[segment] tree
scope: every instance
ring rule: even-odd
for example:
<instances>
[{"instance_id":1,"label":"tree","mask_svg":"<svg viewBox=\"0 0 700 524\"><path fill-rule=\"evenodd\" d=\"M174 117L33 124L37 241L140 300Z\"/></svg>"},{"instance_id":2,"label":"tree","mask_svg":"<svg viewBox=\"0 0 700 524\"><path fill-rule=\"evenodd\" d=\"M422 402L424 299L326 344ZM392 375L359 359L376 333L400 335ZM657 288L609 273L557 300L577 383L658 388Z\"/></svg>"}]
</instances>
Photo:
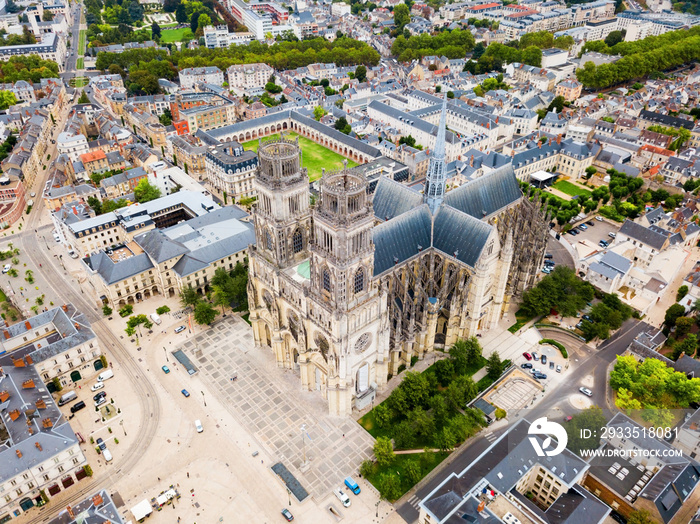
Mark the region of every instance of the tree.
<instances>
[{"instance_id":1,"label":"tree","mask_svg":"<svg viewBox=\"0 0 700 524\"><path fill-rule=\"evenodd\" d=\"M159 120L162 125L167 126L171 125L172 123L172 114L170 110L169 109L165 109L162 115L160 115Z\"/></svg>"},{"instance_id":2,"label":"tree","mask_svg":"<svg viewBox=\"0 0 700 524\"><path fill-rule=\"evenodd\" d=\"M200 300L200 297L197 293L195 289L189 286L183 288L179 295L180 299L180 302L183 307L192 306L196 305Z\"/></svg>"},{"instance_id":3,"label":"tree","mask_svg":"<svg viewBox=\"0 0 700 524\"><path fill-rule=\"evenodd\" d=\"M374 463L370 460L364 460L360 466L359 470L360 476L367 478L367 477L373 473L374 467Z\"/></svg>"},{"instance_id":4,"label":"tree","mask_svg":"<svg viewBox=\"0 0 700 524\"><path fill-rule=\"evenodd\" d=\"M194 314L194 318L197 323L201 325L209 325L213 322L216 317L217 313L210 303L205 301L200 301L195 305Z\"/></svg>"},{"instance_id":5,"label":"tree","mask_svg":"<svg viewBox=\"0 0 700 524\"><path fill-rule=\"evenodd\" d=\"M116 200L108 200L102 203L102 213L108 213L126 206L129 204L125 199L121 198Z\"/></svg>"},{"instance_id":6,"label":"tree","mask_svg":"<svg viewBox=\"0 0 700 524\"><path fill-rule=\"evenodd\" d=\"M206 14L201 14L199 18L198 19L198 23L197 30L201 32L202 32L205 27L212 25L212 21L210 17Z\"/></svg>"},{"instance_id":7,"label":"tree","mask_svg":"<svg viewBox=\"0 0 700 524\"><path fill-rule=\"evenodd\" d=\"M361 83L366 81L367 73L367 68L363 65L358 65L355 70L355 78Z\"/></svg>"},{"instance_id":8,"label":"tree","mask_svg":"<svg viewBox=\"0 0 700 524\"><path fill-rule=\"evenodd\" d=\"M171 311L169 307L166 305L162 306L161 306L156 309L156 313L159 315L162 315L167 313Z\"/></svg>"},{"instance_id":9,"label":"tree","mask_svg":"<svg viewBox=\"0 0 700 524\"><path fill-rule=\"evenodd\" d=\"M629 415L633 411L642 409L642 404L638 400L634 398L634 393L624 388L620 388L617 392L617 397L615 401L615 405L620 409L625 411Z\"/></svg>"},{"instance_id":10,"label":"tree","mask_svg":"<svg viewBox=\"0 0 700 524\"><path fill-rule=\"evenodd\" d=\"M142 203L148 202L156 199L161 197L161 193L159 188L150 184L147 178L143 178L134 189L134 194L137 202Z\"/></svg>"},{"instance_id":11,"label":"tree","mask_svg":"<svg viewBox=\"0 0 700 524\"><path fill-rule=\"evenodd\" d=\"M651 514L646 510L639 510L631 513L627 520L627 524L658 524L655 520L651 518Z\"/></svg>"},{"instance_id":12,"label":"tree","mask_svg":"<svg viewBox=\"0 0 700 524\"><path fill-rule=\"evenodd\" d=\"M101 201L97 198L93 196L89 196L87 201L88 205L92 208L96 215L98 215L102 214L102 205Z\"/></svg>"},{"instance_id":13,"label":"tree","mask_svg":"<svg viewBox=\"0 0 700 524\"><path fill-rule=\"evenodd\" d=\"M424 374L417 372L407 372L400 386L404 393L407 405L409 409L413 409L417 407L424 407L429 399L430 391L428 380Z\"/></svg>"},{"instance_id":14,"label":"tree","mask_svg":"<svg viewBox=\"0 0 700 524\"><path fill-rule=\"evenodd\" d=\"M104 315L107 316L111 315L113 310L112 309L112 308L107 305L104 305L102 309Z\"/></svg>"},{"instance_id":15,"label":"tree","mask_svg":"<svg viewBox=\"0 0 700 524\"><path fill-rule=\"evenodd\" d=\"M179 3L175 11L176 21L180 24L185 24L188 20L188 18L184 4L180 3Z\"/></svg>"},{"instance_id":16,"label":"tree","mask_svg":"<svg viewBox=\"0 0 700 524\"><path fill-rule=\"evenodd\" d=\"M394 23L399 31L402 31L405 26L410 23L410 15L409 8L404 4L400 4L395 6L393 11L394 19Z\"/></svg>"},{"instance_id":17,"label":"tree","mask_svg":"<svg viewBox=\"0 0 700 524\"><path fill-rule=\"evenodd\" d=\"M328 113L323 107L319 105L314 108L314 118L316 121L320 121L320 119Z\"/></svg>"},{"instance_id":18,"label":"tree","mask_svg":"<svg viewBox=\"0 0 700 524\"><path fill-rule=\"evenodd\" d=\"M407 135L409 136L401 136L399 140L399 145L404 144L405 144L411 147L416 147L416 139L411 135Z\"/></svg>"},{"instance_id":19,"label":"tree","mask_svg":"<svg viewBox=\"0 0 700 524\"><path fill-rule=\"evenodd\" d=\"M504 370L504 364L499 356L498 352L494 351L488 359L487 368L488 376L491 380L495 380L499 378L502 374Z\"/></svg>"},{"instance_id":20,"label":"tree","mask_svg":"<svg viewBox=\"0 0 700 524\"><path fill-rule=\"evenodd\" d=\"M453 91L448 91L446 94L448 99L454 99L455 97L455 95Z\"/></svg>"},{"instance_id":21,"label":"tree","mask_svg":"<svg viewBox=\"0 0 700 524\"><path fill-rule=\"evenodd\" d=\"M373 451L377 460L377 463L381 466L389 466L394 460L395 456L392 444L390 439L386 437L378 437L373 448Z\"/></svg>"},{"instance_id":22,"label":"tree","mask_svg":"<svg viewBox=\"0 0 700 524\"><path fill-rule=\"evenodd\" d=\"M443 387L447 387L451 381L455 371L454 370L453 359L444 359L436 362L434 366L435 375L439 382Z\"/></svg>"},{"instance_id":23,"label":"tree","mask_svg":"<svg viewBox=\"0 0 700 524\"><path fill-rule=\"evenodd\" d=\"M587 179L588 178L589 178L597 173L597 169L593 166L588 166L585 171Z\"/></svg>"},{"instance_id":24,"label":"tree","mask_svg":"<svg viewBox=\"0 0 700 524\"><path fill-rule=\"evenodd\" d=\"M4 110L16 104L17 100L14 94L10 91L6 91L2 90L4 91L0 91L0 110Z\"/></svg>"},{"instance_id":25,"label":"tree","mask_svg":"<svg viewBox=\"0 0 700 524\"><path fill-rule=\"evenodd\" d=\"M200 25L198 25L201 14L197 12L197 13L192 14L191 18L190 19L190 27L192 32L195 34L199 26Z\"/></svg>"},{"instance_id":26,"label":"tree","mask_svg":"<svg viewBox=\"0 0 700 524\"><path fill-rule=\"evenodd\" d=\"M682 338L689 333L692 326L695 322L693 318L683 316L676 319L675 325L676 327L675 334L675 338L678 339Z\"/></svg>"},{"instance_id":27,"label":"tree","mask_svg":"<svg viewBox=\"0 0 700 524\"><path fill-rule=\"evenodd\" d=\"M522 63L533 66L537 67L541 67L542 59L542 52L540 48L534 45L526 48L521 52L521 59Z\"/></svg>"},{"instance_id":28,"label":"tree","mask_svg":"<svg viewBox=\"0 0 700 524\"><path fill-rule=\"evenodd\" d=\"M609 47L612 47L618 43L623 41L624 36L622 31L617 30L609 33L604 40L605 44Z\"/></svg>"},{"instance_id":29,"label":"tree","mask_svg":"<svg viewBox=\"0 0 700 524\"><path fill-rule=\"evenodd\" d=\"M131 22L138 22L143 21L144 15L144 9L140 2L134 0L129 3L127 9L128 18L120 19L120 22L128 23Z\"/></svg>"},{"instance_id":30,"label":"tree","mask_svg":"<svg viewBox=\"0 0 700 524\"><path fill-rule=\"evenodd\" d=\"M682 305L678 304L673 304L666 310L664 320L664 324L669 328L674 327L677 319L685 314L685 309Z\"/></svg>"},{"instance_id":31,"label":"tree","mask_svg":"<svg viewBox=\"0 0 700 524\"><path fill-rule=\"evenodd\" d=\"M688 294L689 290L687 285L683 285L679 287L679 288L676 295L676 301L678 302L681 300Z\"/></svg>"},{"instance_id":32,"label":"tree","mask_svg":"<svg viewBox=\"0 0 700 524\"><path fill-rule=\"evenodd\" d=\"M379 486L379 490L382 497L389 501L393 501L400 497L402 493L400 480L394 472L390 472L382 475L378 482Z\"/></svg>"},{"instance_id":33,"label":"tree","mask_svg":"<svg viewBox=\"0 0 700 524\"><path fill-rule=\"evenodd\" d=\"M90 100L86 93L83 90L78 100L78 103L81 104L86 104L90 103Z\"/></svg>"},{"instance_id":34,"label":"tree","mask_svg":"<svg viewBox=\"0 0 700 524\"><path fill-rule=\"evenodd\" d=\"M404 466L404 474L411 484L414 485L418 483L422 476L421 473L421 468L417 460L409 460Z\"/></svg>"},{"instance_id":35,"label":"tree","mask_svg":"<svg viewBox=\"0 0 700 524\"><path fill-rule=\"evenodd\" d=\"M374 408L374 416L376 424L379 428L383 428L388 427L392 420L394 416L392 412L389 408L385 403L381 403Z\"/></svg>"},{"instance_id":36,"label":"tree","mask_svg":"<svg viewBox=\"0 0 700 524\"><path fill-rule=\"evenodd\" d=\"M151 26L151 31L153 39L156 40L160 38L161 36L161 29L158 23L154 22L153 22Z\"/></svg>"},{"instance_id":37,"label":"tree","mask_svg":"<svg viewBox=\"0 0 700 524\"><path fill-rule=\"evenodd\" d=\"M352 130L351 126L348 123L345 117L339 117L341 118L337 119L334 125L334 128L345 134L349 134Z\"/></svg>"},{"instance_id":38,"label":"tree","mask_svg":"<svg viewBox=\"0 0 700 524\"><path fill-rule=\"evenodd\" d=\"M696 335L691 333L687 335L687 336L683 341L676 344L675 349L679 356L683 353L689 356L693 356L698 348L698 339Z\"/></svg>"},{"instance_id":39,"label":"tree","mask_svg":"<svg viewBox=\"0 0 700 524\"><path fill-rule=\"evenodd\" d=\"M48 22L53 21L54 17L54 14L50 11L46 10L43 12L42 19L43 21Z\"/></svg>"},{"instance_id":40,"label":"tree","mask_svg":"<svg viewBox=\"0 0 700 524\"><path fill-rule=\"evenodd\" d=\"M567 448L576 453L580 454L582 450L591 450L599 447L599 437L601 429L607 422L600 407L594 406L580 412L579 414L573 416L571 421L566 426L566 430L568 438ZM582 437L582 429L586 429L591 431L591 437L587 438Z\"/></svg>"}]
</instances>

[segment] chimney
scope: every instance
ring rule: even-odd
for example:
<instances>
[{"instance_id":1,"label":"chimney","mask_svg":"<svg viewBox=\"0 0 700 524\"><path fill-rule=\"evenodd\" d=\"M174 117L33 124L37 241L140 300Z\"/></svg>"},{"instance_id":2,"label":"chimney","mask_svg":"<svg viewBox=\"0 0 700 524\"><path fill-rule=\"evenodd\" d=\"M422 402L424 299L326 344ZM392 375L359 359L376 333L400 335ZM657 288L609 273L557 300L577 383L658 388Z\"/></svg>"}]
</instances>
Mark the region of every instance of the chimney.
<instances>
[{"instance_id":1,"label":"chimney","mask_svg":"<svg viewBox=\"0 0 700 524\"><path fill-rule=\"evenodd\" d=\"M557 136L557 140L556 138L557 144L561 144L561 139L562 135L560 134L558 135Z\"/></svg>"},{"instance_id":2,"label":"chimney","mask_svg":"<svg viewBox=\"0 0 700 524\"><path fill-rule=\"evenodd\" d=\"M92 497L93 506L98 507L104 503L104 500L100 493L99 493Z\"/></svg>"},{"instance_id":3,"label":"chimney","mask_svg":"<svg viewBox=\"0 0 700 524\"><path fill-rule=\"evenodd\" d=\"M40 443L37 440L35 443L36 448L40 451L42 451L42 447Z\"/></svg>"},{"instance_id":4,"label":"chimney","mask_svg":"<svg viewBox=\"0 0 700 524\"><path fill-rule=\"evenodd\" d=\"M12 421L16 421L19 417L20 416L20 412L17 408L9 413L9 416Z\"/></svg>"},{"instance_id":5,"label":"chimney","mask_svg":"<svg viewBox=\"0 0 700 524\"><path fill-rule=\"evenodd\" d=\"M18 458L22 458L22 453L18 448L16 451L16 454Z\"/></svg>"},{"instance_id":6,"label":"chimney","mask_svg":"<svg viewBox=\"0 0 700 524\"><path fill-rule=\"evenodd\" d=\"M74 512L71 506L69 506L71 505L67 506L66 510L68 513L71 519L74 519L75 517Z\"/></svg>"},{"instance_id":7,"label":"chimney","mask_svg":"<svg viewBox=\"0 0 700 524\"><path fill-rule=\"evenodd\" d=\"M2 390L4 391L0 391L0 402L6 402L9 398L10 396L8 391L6 390Z\"/></svg>"},{"instance_id":8,"label":"chimney","mask_svg":"<svg viewBox=\"0 0 700 524\"><path fill-rule=\"evenodd\" d=\"M30 389L35 388L35 384L33 380L34 379L31 379L24 381L22 384L23 389Z\"/></svg>"},{"instance_id":9,"label":"chimney","mask_svg":"<svg viewBox=\"0 0 700 524\"><path fill-rule=\"evenodd\" d=\"M33 363L33 359L29 355L25 357L24 360L27 366L32 365Z\"/></svg>"},{"instance_id":10,"label":"chimney","mask_svg":"<svg viewBox=\"0 0 700 524\"><path fill-rule=\"evenodd\" d=\"M46 409L47 406L46 405L45 401L42 399L38 399L35 404L37 409Z\"/></svg>"},{"instance_id":11,"label":"chimney","mask_svg":"<svg viewBox=\"0 0 700 524\"><path fill-rule=\"evenodd\" d=\"M62 308L64 312L67 312L68 308L66 304L65 304L61 306L63 307Z\"/></svg>"},{"instance_id":12,"label":"chimney","mask_svg":"<svg viewBox=\"0 0 700 524\"><path fill-rule=\"evenodd\" d=\"M29 321L25 321L25 325L24 323L26 329L29 330L31 329L31 325Z\"/></svg>"},{"instance_id":13,"label":"chimney","mask_svg":"<svg viewBox=\"0 0 700 524\"><path fill-rule=\"evenodd\" d=\"M52 427L53 427L53 423L51 419L51 418L46 417L48 418L43 419L42 424L43 428L48 429Z\"/></svg>"},{"instance_id":14,"label":"chimney","mask_svg":"<svg viewBox=\"0 0 700 524\"><path fill-rule=\"evenodd\" d=\"M74 323L74 325L76 329L76 330L80 330L81 329L79 324L77 323L78 322Z\"/></svg>"},{"instance_id":15,"label":"chimney","mask_svg":"<svg viewBox=\"0 0 700 524\"><path fill-rule=\"evenodd\" d=\"M542 142L540 141L538 141L538 148L541 148Z\"/></svg>"},{"instance_id":16,"label":"chimney","mask_svg":"<svg viewBox=\"0 0 700 524\"><path fill-rule=\"evenodd\" d=\"M6 330L3 330L4 335L5 339L9 339L10 337L9 331L5 329Z\"/></svg>"},{"instance_id":17,"label":"chimney","mask_svg":"<svg viewBox=\"0 0 700 524\"><path fill-rule=\"evenodd\" d=\"M25 363L23 359L18 359L12 358L12 360L15 368L16 367L25 367Z\"/></svg>"}]
</instances>

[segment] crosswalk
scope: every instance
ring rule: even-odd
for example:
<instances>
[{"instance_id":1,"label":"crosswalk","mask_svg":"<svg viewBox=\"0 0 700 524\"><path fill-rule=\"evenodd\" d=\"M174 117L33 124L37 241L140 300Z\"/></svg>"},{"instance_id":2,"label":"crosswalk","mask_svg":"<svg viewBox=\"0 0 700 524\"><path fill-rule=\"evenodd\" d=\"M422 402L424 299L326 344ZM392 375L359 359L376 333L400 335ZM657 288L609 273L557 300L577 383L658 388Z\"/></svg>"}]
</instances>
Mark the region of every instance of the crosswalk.
<instances>
[{"instance_id":1,"label":"crosswalk","mask_svg":"<svg viewBox=\"0 0 700 524\"><path fill-rule=\"evenodd\" d=\"M485 434L484 433L484 438L486 438L491 443L495 441L498 437L494 432L489 432Z\"/></svg>"},{"instance_id":2,"label":"crosswalk","mask_svg":"<svg viewBox=\"0 0 700 524\"><path fill-rule=\"evenodd\" d=\"M414 494L414 495L407 500L408 504L418 511L419 510L419 506L420 500L418 496Z\"/></svg>"}]
</instances>

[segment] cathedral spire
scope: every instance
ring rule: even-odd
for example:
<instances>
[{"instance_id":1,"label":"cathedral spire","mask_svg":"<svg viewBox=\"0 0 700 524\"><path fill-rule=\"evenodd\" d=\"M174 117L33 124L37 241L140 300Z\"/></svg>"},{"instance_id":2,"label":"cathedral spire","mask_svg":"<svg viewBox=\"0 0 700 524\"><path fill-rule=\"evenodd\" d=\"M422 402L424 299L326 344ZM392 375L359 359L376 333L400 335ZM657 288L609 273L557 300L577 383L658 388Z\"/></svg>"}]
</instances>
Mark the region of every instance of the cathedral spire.
<instances>
[{"instance_id":1,"label":"cathedral spire","mask_svg":"<svg viewBox=\"0 0 700 524\"><path fill-rule=\"evenodd\" d=\"M446 122L446 94L443 99L440 121L438 128L435 146L431 156L426 181L424 193L424 201L430 208L432 213L435 214L443 199L445 193L446 179L445 146Z\"/></svg>"}]
</instances>

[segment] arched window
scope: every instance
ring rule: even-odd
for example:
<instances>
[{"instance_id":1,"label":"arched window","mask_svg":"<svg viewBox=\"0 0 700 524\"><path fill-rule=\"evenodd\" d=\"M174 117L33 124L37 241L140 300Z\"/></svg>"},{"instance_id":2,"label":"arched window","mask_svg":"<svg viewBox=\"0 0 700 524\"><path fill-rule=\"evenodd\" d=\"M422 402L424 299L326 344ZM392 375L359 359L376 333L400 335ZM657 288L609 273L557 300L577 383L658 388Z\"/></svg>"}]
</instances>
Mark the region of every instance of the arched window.
<instances>
[{"instance_id":1,"label":"arched window","mask_svg":"<svg viewBox=\"0 0 700 524\"><path fill-rule=\"evenodd\" d=\"M364 271L361 266L356 272L354 278L354 293L358 293L364 290Z\"/></svg>"},{"instance_id":2,"label":"arched window","mask_svg":"<svg viewBox=\"0 0 700 524\"><path fill-rule=\"evenodd\" d=\"M331 278L330 273L328 269L324 269L322 275L322 279L323 289L326 291L331 292Z\"/></svg>"},{"instance_id":3,"label":"arched window","mask_svg":"<svg viewBox=\"0 0 700 524\"><path fill-rule=\"evenodd\" d=\"M293 235L293 251L295 254L301 252L303 248L302 234L300 230L299 229L295 230L295 231Z\"/></svg>"},{"instance_id":4,"label":"arched window","mask_svg":"<svg viewBox=\"0 0 700 524\"><path fill-rule=\"evenodd\" d=\"M273 250L273 240L269 230L266 230L265 232L266 244L266 248L269 250Z\"/></svg>"},{"instance_id":5,"label":"arched window","mask_svg":"<svg viewBox=\"0 0 700 524\"><path fill-rule=\"evenodd\" d=\"M317 332L314 337L315 343L322 354L326 359L329 349L329 344L326 338L321 334Z\"/></svg>"}]
</instances>

